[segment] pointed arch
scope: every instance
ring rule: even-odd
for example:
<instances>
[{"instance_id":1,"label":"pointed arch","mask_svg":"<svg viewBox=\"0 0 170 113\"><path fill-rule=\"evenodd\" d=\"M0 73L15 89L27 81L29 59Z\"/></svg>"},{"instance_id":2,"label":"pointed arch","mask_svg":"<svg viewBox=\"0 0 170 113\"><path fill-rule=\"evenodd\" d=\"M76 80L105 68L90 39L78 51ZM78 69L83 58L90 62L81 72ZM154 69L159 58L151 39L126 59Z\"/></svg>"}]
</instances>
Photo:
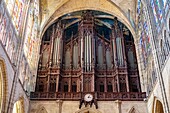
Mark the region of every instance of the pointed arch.
<instances>
[{"instance_id":1,"label":"pointed arch","mask_svg":"<svg viewBox=\"0 0 170 113\"><path fill-rule=\"evenodd\" d=\"M44 106L40 106L36 113L48 113Z\"/></svg>"},{"instance_id":2,"label":"pointed arch","mask_svg":"<svg viewBox=\"0 0 170 113\"><path fill-rule=\"evenodd\" d=\"M129 111L128 113L136 113L135 110L135 108L133 106Z\"/></svg>"},{"instance_id":3,"label":"pointed arch","mask_svg":"<svg viewBox=\"0 0 170 113\"><path fill-rule=\"evenodd\" d=\"M6 69L5 60L4 59L0 57L0 112L3 112L1 113L6 112L7 98L7 76Z\"/></svg>"},{"instance_id":4,"label":"pointed arch","mask_svg":"<svg viewBox=\"0 0 170 113\"><path fill-rule=\"evenodd\" d=\"M85 108L81 109L74 113L103 113L98 110L93 108L86 107L88 108Z\"/></svg>"},{"instance_id":5,"label":"pointed arch","mask_svg":"<svg viewBox=\"0 0 170 113\"><path fill-rule=\"evenodd\" d=\"M124 23L129 29L132 33L135 38L135 31L132 24L128 19L128 17L124 11L118 6L113 2L109 0L105 1L101 0L87 0L83 1L77 0L64 0L62 5L61 6L56 8L52 11L51 12L46 19L42 20L40 33L40 37L41 39L43 35L49 26L53 24L60 16L76 11L85 10L96 10L109 13L110 14L115 16L116 17ZM75 5L72 3L79 4L81 5Z\"/></svg>"},{"instance_id":6,"label":"pointed arch","mask_svg":"<svg viewBox=\"0 0 170 113\"><path fill-rule=\"evenodd\" d=\"M155 109L155 113L164 113L163 107L162 103L158 100L157 100Z\"/></svg>"},{"instance_id":7,"label":"pointed arch","mask_svg":"<svg viewBox=\"0 0 170 113\"><path fill-rule=\"evenodd\" d=\"M129 113L139 113L137 109L133 106L128 112Z\"/></svg>"},{"instance_id":8,"label":"pointed arch","mask_svg":"<svg viewBox=\"0 0 170 113\"><path fill-rule=\"evenodd\" d=\"M159 99L155 97L153 102L152 113L164 113L163 105L161 101L160 99L159 101Z\"/></svg>"},{"instance_id":9,"label":"pointed arch","mask_svg":"<svg viewBox=\"0 0 170 113\"><path fill-rule=\"evenodd\" d=\"M24 97L22 97L24 96L20 97L18 101L15 102L13 108L13 112L11 113L25 113L24 104Z\"/></svg>"}]
</instances>

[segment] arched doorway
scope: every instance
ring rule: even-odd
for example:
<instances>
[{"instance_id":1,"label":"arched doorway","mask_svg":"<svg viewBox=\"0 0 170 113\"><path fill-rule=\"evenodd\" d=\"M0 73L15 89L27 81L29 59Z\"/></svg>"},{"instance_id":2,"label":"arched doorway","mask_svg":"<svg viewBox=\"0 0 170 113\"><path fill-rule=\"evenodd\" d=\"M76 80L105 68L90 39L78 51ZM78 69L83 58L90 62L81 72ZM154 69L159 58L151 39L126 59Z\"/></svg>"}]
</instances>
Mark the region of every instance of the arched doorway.
<instances>
[{"instance_id":1,"label":"arched doorway","mask_svg":"<svg viewBox=\"0 0 170 113\"><path fill-rule=\"evenodd\" d=\"M164 113L163 106L162 104L159 100L155 99L152 111L152 113Z\"/></svg>"},{"instance_id":2,"label":"arched doorway","mask_svg":"<svg viewBox=\"0 0 170 113\"><path fill-rule=\"evenodd\" d=\"M0 59L0 111L1 113L5 113L6 108L6 104L7 92L7 78L5 65L4 60Z\"/></svg>"},{"instance_id":3,"label":"arched doorway","mask_svg":"<svg viewBox=\"0 0 170 113\"><path fill-rule=\"evenodd\" d=\"M13 110L13 112L11 113L25 113L24 106L24 100L22 96L18 101L14 103Z\"/></svg>"},{"instance_id":4,"label":"arched doorway","mask_svg":"<svg viewBox=\"0 0 170 113\"><path fill-rule=\"evenodd\" d=\"M162 103L158 100L156 102L155 112L153 113L164 113L163 108L163 107Z\"/></svg>"}]
</instances>

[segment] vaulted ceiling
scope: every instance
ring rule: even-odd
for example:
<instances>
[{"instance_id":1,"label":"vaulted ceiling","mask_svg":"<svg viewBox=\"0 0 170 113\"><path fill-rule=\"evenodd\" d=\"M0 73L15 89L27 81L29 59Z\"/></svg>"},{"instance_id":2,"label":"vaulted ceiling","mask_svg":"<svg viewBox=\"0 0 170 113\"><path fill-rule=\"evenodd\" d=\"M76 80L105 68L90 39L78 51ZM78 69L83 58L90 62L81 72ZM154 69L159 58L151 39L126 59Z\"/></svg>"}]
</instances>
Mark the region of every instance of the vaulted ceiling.
<instances>
[{"instance_id":1,"label":"vaulted ceiling","mask_svg":"<svg viewBox=\"0 0 170 113\"><path fill-rule=\"evenodd\" d=\"M106 12L112 15L117 17L119 21L120 21L126 25L135 37L135 32L136 14L136 0L40 0L41 9L40 13L41 11L40 17L41 17L40 21L41 25L40 31L41 35L42 36L46 29L60 17L66 14L68 14L75 11L84 10L88 10L86 9L92 10L96 10ZM129 14L130 16L130 17L128 16Z\"/></svg>"}]
</instances>

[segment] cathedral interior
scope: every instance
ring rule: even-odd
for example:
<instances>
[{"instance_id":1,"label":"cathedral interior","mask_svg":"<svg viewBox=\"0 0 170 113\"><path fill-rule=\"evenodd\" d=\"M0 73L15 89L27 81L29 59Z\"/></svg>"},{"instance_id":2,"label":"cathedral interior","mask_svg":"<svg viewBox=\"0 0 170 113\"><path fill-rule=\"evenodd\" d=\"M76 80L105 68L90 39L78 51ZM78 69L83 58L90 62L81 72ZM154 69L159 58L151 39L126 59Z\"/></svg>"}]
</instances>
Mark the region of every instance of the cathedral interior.
<instances>
[{"instance_id":1,"label":"cathedral interior","mask_svg":"<svg viewBox=\"0 0 170 113\"><path fill-rule=\"evenodd\" d=\"M0 113L170 113L170 23L170 0L0 0Z\"/></svg>"}]
</instances>

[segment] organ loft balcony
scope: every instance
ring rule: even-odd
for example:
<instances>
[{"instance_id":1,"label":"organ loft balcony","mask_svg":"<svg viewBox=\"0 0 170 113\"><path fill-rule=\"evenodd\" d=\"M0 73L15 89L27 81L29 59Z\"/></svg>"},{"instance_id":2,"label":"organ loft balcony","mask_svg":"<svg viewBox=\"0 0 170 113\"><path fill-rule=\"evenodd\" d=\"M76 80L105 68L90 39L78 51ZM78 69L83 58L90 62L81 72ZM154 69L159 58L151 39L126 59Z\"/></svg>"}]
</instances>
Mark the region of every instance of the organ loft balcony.
<instances>
[{"instance_id":1,"label":"organ loft balcony","mask_svg":"<svg viewBox=\"0 0 170 113\"><path fill-rule=\"evenodd\" d=\"M87 10L85 11L81 11L70 13L69 15L65 15L61 17L47 29L42 38L40 54L38 71L37 72L37 79L35 91L31 93L30 98L33 100L54 100L58 99L65 100L82 100L86 94L90 94L95 101L104 101L102 100L111 101L115 100L130 101L128 100L137 101L143 101L144 98L146 98L146 93L141 91L138 67L135 48L133 36L128 28L115 17L109 14L103 12L97 11L91 11Z\"/></svg>"}]
</instances>

